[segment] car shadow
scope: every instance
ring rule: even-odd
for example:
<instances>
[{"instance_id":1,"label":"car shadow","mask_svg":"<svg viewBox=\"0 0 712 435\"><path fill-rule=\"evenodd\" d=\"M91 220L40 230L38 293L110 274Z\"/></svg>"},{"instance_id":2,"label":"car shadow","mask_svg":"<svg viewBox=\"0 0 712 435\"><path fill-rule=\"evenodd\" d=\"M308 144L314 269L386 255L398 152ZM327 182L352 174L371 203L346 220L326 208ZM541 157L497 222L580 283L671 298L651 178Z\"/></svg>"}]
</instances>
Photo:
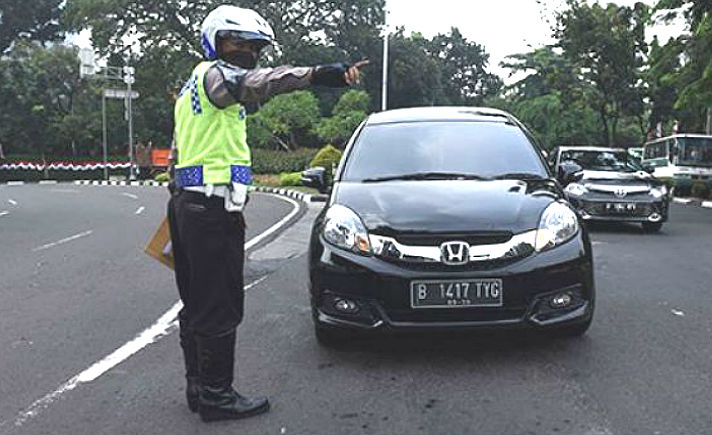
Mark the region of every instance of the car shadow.
<instances>
[{"instance_id":1,"label":"car shadow","mask_svg":"<svg viewBox=\"0 0 712 435\"><path fill-rule=\"evenodd\" d=\"M656 234L644 231L642 227L639 223L617 222L587 222L585 225L590 232L595 233L616 233L639 234Z\"/></svg>"},{"instance_id":2,"label":"car shadow","mask_svg":"<svg viewBox=\"0 0 712 435\"><path fill-rule=\"evenodd\" d=\"M447 332L387 335L381 336L355 336L337 346L331 347L331 351L344 354L353 353L365 353L386 358L406 358L410 360L426 360L435 357L469 358L476 355L480 358L489 356L499 358L518 358L534 352L558 351L569 348L575 348L589 342L588 336L563 338L535 331L510 331Z\"/></svg>"}]
</instances>

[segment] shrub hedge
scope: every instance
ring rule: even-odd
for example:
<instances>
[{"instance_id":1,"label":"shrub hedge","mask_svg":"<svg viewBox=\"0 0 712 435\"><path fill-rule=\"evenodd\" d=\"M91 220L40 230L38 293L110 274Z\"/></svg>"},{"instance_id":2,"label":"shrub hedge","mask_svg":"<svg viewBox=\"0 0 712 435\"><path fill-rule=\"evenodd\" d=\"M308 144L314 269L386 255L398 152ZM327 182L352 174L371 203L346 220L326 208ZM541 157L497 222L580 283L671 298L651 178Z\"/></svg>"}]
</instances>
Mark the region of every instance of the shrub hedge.
<instances>
[{"instance_id":1,"label":"shrub hedge","mask_svg":"<svg viewBox=\"0 0 712 435\"><path fill-rule=\"evenodd\" d=\"M710 189L706 183L702 181L697 181L692 184L691 191L691 196L699 198L707 198L710 193Z\"/></svg>"},{"instance_id":2,"label":"shrub hedge","mask_svg":"<svg viewBox=\"0 0 712 435\"><path fill-rule=\"evenodd\" d=\"M317 151L313 149L302 149L290 152L260 149L252 149L252 169L255 174L276 174L284 172L294 172L301 171L309 167L309 163L314 157Z\"/></svg>"},{"instance_id":3,"label":"shrub hedge","mask_svg":"<svg viewBox=\"0 0 712 435\"><path fill-rule=\"evenodd\" d=\"M279 185L283 187L294 186L302 186L301 177L301 171L297 172L293 172L289 173L285 172L279 174Z\"/></svg>"}]
</instances>

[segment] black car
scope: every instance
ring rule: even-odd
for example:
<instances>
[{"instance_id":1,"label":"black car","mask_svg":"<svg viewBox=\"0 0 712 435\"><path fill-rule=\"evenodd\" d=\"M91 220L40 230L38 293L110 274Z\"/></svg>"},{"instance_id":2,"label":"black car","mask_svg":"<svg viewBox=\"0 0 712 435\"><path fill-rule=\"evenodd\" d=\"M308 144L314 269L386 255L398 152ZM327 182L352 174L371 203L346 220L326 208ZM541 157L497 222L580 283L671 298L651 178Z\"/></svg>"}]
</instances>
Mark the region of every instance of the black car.
<instances>
[{"instance_id":1,"label":"black car","mask_svg":"<svg viewBox=\"0 0 712 435\"><path fill-rule=\"evenodd\" d=\"M644 230L648 232L659 231L668 218L670 197L667 187L660 181L644 170L642 166L630 158L627 150L602 147L561 147L552 152L550 162L565 188L565 192L570 202L579 212L582 218L587 221L602 221L635 222L641 223Z\"/></svg>"},{"instance_id":2,"label":"black car","mask_svg":"<svg viewBox=\"0 0 712 435\"><path fill-rule=\"evenodd\" d=\"M532 327L567 335L583 335L593 319L595 293L590 238L549 169L540 148L520 122L503 111L479 108L431 107L388 111L370 115L351 137L335 175L328 202L313 224L309 253L309 272L312 310L319 342L332 344L355 331L370 332ZM304 172L304 183L325 191L329 190L323 168Z\"/></svg>"}]
</instances>

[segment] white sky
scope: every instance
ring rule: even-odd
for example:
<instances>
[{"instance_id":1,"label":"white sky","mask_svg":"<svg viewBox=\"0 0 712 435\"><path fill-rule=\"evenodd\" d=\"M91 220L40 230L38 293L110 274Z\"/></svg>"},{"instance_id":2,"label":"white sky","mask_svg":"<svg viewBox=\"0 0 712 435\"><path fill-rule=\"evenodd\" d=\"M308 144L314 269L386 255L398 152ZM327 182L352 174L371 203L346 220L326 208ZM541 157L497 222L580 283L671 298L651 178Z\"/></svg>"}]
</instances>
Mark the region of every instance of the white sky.
<instances>
[{"instance_id":1,"label":"white sky","mask_svg":"<svg viewBox=\"0 0 712 435\"><path fill-rule=\"evenodd\" d=\"M387 16L387 26L392 29L398 26L404 26L407 34L414 31L422 33L426 37L432 37L439 33L449 33L451 27L458 27L463 36L470 40L482 45L490 55L490 71L499 75L508 83L509 70L500 68L499 64L508 55L530 51L533 48L552 43L550 25L544 20L549 19L553 24L553 12L564 7L564 0L542 0L538 3L534 0L436 0L432 1L414 0L386 0ZM650 40L655 33L662 43L672 36L676 36L685 29L678 23L670 26L656 25L647 36ZM616 0L616 5L633 6L636 0ZM654 0L642 1L652 7Z\"/></svg>"}]
</instances>

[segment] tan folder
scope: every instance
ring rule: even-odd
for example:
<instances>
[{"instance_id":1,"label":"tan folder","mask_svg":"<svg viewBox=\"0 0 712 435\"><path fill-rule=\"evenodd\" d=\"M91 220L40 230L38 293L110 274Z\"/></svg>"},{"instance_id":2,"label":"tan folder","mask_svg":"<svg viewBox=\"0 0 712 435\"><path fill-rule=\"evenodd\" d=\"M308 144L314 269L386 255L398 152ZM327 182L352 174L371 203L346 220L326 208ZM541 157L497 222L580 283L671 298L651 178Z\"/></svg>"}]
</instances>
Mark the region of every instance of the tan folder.
<instances>
[{"instance_id":1,"label":"tan folder","mask_svg":"<svg viewBox=\"0 0 712 435\"><path fill-rule=\"evenodd\" d=\"M174 269L174 260L171 243L170 226L167 218L164 218L154 235L144 249L145 253L172 269Z\"/></svg>"}]
</instances>

